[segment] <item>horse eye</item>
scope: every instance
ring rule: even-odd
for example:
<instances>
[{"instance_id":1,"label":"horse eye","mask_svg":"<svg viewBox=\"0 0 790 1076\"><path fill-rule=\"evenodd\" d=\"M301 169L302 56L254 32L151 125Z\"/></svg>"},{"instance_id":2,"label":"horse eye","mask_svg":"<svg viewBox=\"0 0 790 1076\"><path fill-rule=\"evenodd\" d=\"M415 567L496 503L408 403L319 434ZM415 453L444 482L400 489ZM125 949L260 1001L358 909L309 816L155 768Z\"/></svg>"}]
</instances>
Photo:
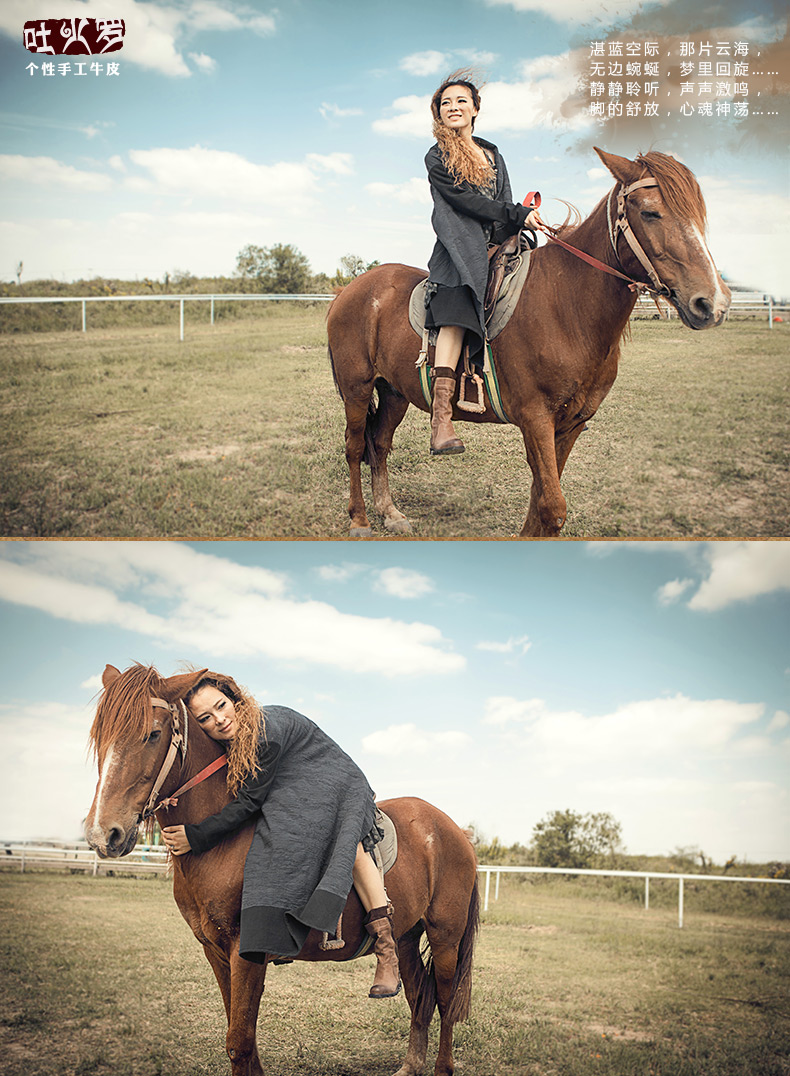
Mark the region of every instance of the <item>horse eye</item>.
<instances>
[{"instance_id":1,"label":"horse eye","mask_svg":"<svg viewBox=\"0 0 790 1076\"><path fill-rule=\"evenodd\" d=\"M652 220L661 219L661 214L655 211L643 210L641 213L642 218L646 220Z\"/></svg>"},{"instance_id":2,"label":"horse eye","mask_svg":"<svg viewBox=\"0 0 790 1076\"><path fill-rule=\"evenodd\" d=\"M153 730L146 738L144 742L148 744L157 742L161 735L160 730Z\"/></svg>"}]
</instances>

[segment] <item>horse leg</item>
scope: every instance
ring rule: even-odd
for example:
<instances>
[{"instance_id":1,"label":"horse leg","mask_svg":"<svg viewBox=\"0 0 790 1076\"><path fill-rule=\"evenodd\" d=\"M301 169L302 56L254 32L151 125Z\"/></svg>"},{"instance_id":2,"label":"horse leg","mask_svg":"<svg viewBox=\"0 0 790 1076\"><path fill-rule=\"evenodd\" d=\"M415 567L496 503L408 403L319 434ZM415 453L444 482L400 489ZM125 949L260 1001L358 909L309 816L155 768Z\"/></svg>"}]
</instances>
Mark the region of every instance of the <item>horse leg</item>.
<instances>
[{"instance_id":1,"label":"horse leg","mask_svg":"<svg viewBox=\"0 0 790 1076\"><path fill-rule=\"evenodd\" d=\"M230 955L230 1004L229 1025L226 1040L226 1049L231 1062L231 1076L264 1076L258 1053L256 1041L256 1027L259 1008L265 980L266 966L244 960L239 956L237 940Z\"/></svg>"},{"instance_id":2,"label":"horse leg","mask_svg":"<svg viewBox=\"0 0 790 1076\"><path fill-rule=\"evenodd\" d=\"M561 477L571 451L585 426L585 419L580 419L574 427L557 435L555 442L555 448L558 476ZM537 509L538 503L536 483L533 482L527 516L522 533L523 536L535 536L541 533L541 525Z\"/></svg>"},{"instance_id":3,"label":"horse leg","mask_svg":"<svg viewBox=\"0 0 790 1076\"><path fill-rule=\"evenodd\" d=\"M423 1072L427 1054L428 1038L428 1030L435 1006L435 998L433 982L428 980L428 973L423 964L419 949L422 928L418 925L398 940L398 950L400 971L405 993L411 1012L411 1022L407 1054L401 1067L394 1076L416 1076Z\"/></svg>"},{"instance_id":4,"label":"horse leg","mask_svg":"<svg viewBox=\"0 0 790 1076\"><path fill-rule=\"evenodd\" d=\"M446 931L437 931L429 926L427 932L430 943L436 987L437 1001L440 1017L440 1032L439 1047L434 1072L436 1076L452 1076L454 1070L453 1047L453 1030L455 1021L451 1015L452 987L456 969L458 948Z\"/></svg>"},{"instance_id":5,"label":"horse leg","mask_svg":"<svg viewBox=\"0 0 790 1076\"><path fill-rule=\"evenodd\" d=\"M391 449L395 430L402 420L409 406L409 402L381 379L377 384L379 398L373 433L374 454L370 460L372 488L375 508L383 516L385 529L391 533L405 535L412 533L412 528L406 516L397 509L391 496L387 464L387 458Z\"/></svg>"},{"instance_id":6,"label":"horse leg","mask_svg":"<svg viewBox=\"0 0 790 1076\"><path fill-rule=\"evenodd\" d=\"M371 528L366 512L361 477L361 465L365 450L365 433L368 420L368 409L372 393L372 384L365 387L365 391L356 396L344 398L346 417L345 443L350 482L350 496L348 509L350 518L350 537L365 537L371 535Z\"/></svg>"},{"instance_id":7,"label":"horse leg","mask_svg":"<svg viewBox=\"0 0 790 1076\"><path fill-rule=\"evenodd\" d=\"M519 537L553 537L558 535L566 520L567 506L559 484L559 470L553 421L549 414L545 414L536 419L525 419L519 423L525 443L527 459L533 474L533 482L528 513Z\"/></svg>"}]
</instances>

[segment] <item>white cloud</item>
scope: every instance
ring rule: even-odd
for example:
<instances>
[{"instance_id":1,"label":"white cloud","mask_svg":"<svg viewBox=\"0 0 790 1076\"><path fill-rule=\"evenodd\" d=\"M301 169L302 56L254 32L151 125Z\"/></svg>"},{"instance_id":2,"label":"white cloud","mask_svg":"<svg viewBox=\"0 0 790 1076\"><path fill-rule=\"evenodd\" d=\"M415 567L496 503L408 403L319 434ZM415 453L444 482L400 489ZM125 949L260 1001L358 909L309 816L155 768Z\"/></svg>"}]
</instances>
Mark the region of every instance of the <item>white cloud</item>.
<instances>
[{"instance_id":1,"label":"white cloud","mask_svg":"<svg viewBox=\"0 0 790 1076\"><path fill-rule=\"evenodd\" d=\"M573 24L586 23L601 19L609 25L615 17L620 20L643 9L645 5L645 0L618 0L615 13L609 0L485 0L491 6L509 6L518 12L538 14L546 16L556 21ZM665 3L669 0L654 0L655 3Z\"/></svg>"},{"instance_id":2,"label":"white cloud","mask_svg":"<svg viewBox=\"0 0 790 1076\"><path fill-rule=\"evenodd\" d=\"M255 164L237 153L211 149L196 145L186 149L160 147L155 149L130 151L129 156L133 163L146 170L161 193L175 193L220 198L224 201L293 203L294 208L303 208L303 197L316 191L317 181L313 171L307 163L281 162L271 165Z\"/></svg>"},{"instance_id":3,"label":"white cloud","mask_svg":"<svg viewBox=\"0 0 790 1076\"><path fill-rule=\"evenodd\" d=\"M635 701L624 705L609 713L592 716L573 711L551 711L541 699L520 700L509 696L488 698L484 713L484 723L510 728L516 732L518 741L531 754L542 754L551 759L556 767L571 758L584 759L592 768L598 763L609 766L618 759L630 761L675 758L684 753L714 752L729 744L764 715L765 707L760 703L740 703L724 699L696 700L680 695L669 698Z\"/></svg>"},{"instance_id":4,"label":"white cloud","mask_svg":"<svg viewBox=\"0 0 790 1076\"><path fill-rule=\"evenodd\" d=\"M417 76L424 76L443 73L449 62L449 54L435 50L427 50L413 53L403 58L400 62L399 67L408 73Z\"/></svg>"},{"instance_id":5,"label":"white cloud","mask_svg":"<svg viewBox=\"0 0 790 1076\"><path fill-rule=\"evenodd\" d=\"M214 72L218 66L216 60L204 53L198 53L190 52L189 57L198 68L202 72L209 74Z\"/></svg>"},{"instance_id":6,"label":"white cloud","mask_svg":"<svg viewBox=\"0 0 790 1076\"><path fill-rule=\"evenodd\" d=\"M316 570L318 575L324 580L328 582L345 582L362 572L367 570L367 566L362 564L357 564L349 562L345 562L340 565L327 565L319 566Z\"/></svg>"},{"instance_id":7,"label":"white cloud","mask_svg":"<svg viewBox=\"0 0 790 1076\"><path fill-rule=\"evenodd\" d=\"M516 651L522 654L526 653L532 645L527 635L515 637L511 636L506 642L488 641L481 641L476 644L476 649L493 652L506 653L512 653Z\"/></svg>"},{"instance_id":8,"label":"white cloud","mask_svg":"<svg viewBox=\"0 0 790 1076\"><path fill-rule=\"evenodd\" d=\"M778 710L773 716L767 727L767 732L774 732L786 728L790 723L790 714L784 711Z\"/></svg>"},{"instance_id":9,"label":"white cloud","mask_svg":"<svg viewBox=\"0 0 790 1076\"><path fill-rule=\"evenodd\" d=\"M480 117L477 123L481 133L489 134L501 131L523 131L535 129L556 130L577 130L591 125L592 121L581 109L576 115L568 115L566 101L577 89L578 78L572 54L565 53L557 55L545 55L522 63L518 80L510 82L500 81L489 82L482 88ZM427 139L431 130L430 96L406 95L394 100L389 110L392 114L374 121L373 129L382 135Z\"/></svg>"},{"instance_id":10,"label":"white cloud","mask_svg":"<svg viewBox=\"0 0 790 1076\"><path fill-rule=\"evenodd\" d=\"M363 737L362 742L363 750L371 754L389 756L411 753L422 754L456 748L461 748L472 742L472 737L462 731L452 731L436 732L420 729L413 723L393 725Z\"/></svg>"},{"instance_id":11,"label":"white cloud","mask_svg":"<svg viewBox=\"0 0 790 1076\"><path fill-rule=\"evenodd\" d=\"M704 552L709 563L709 574L689 602L689 608L697 610L714 611L736 602L750 600L763 595L790 589L790 541L768 541L762 542L709 543Z\"/></svg>"},{"instance_id":12,"label":"white cloud","mask_svg":"<svg viewBox=\"0 0 790 1076\"><path fill-rule=\"evenodd\" d=\"M29 157L22 155L0 155L0 177L10 181L20 187L32 184L69 190L94 193L108 190L112 185L112 180L107 176L97 172L82 171L46 156Z\"/></svg>"},{"instance_id":13,"label":"white cloud","mask_svg":"<svg viewBox=\"0 0 790 1076\"><path fill-rule=\"evenodd\" d=\"M351 154L340 152L336 152L328 155L322 155L314 153L309 153L305 160L321 169L343 175L350 175L354 173L353 158Z\"/></svg>"},{"instance_id":14,"label":"white cloud","mask_svg":"<svg viewBox=\"0 0 790 1076\"><path fill-rule=\"evenodd\" d=\"M363 114L363 110L355 107L349 108L342 108L336 104L323 101L319 108L320 115L324 118L344 118L350 116L357 116Z\"/></svg>"},{"instance_id":15,"label":"white cloud","mask_svg":"<svg viewBox=\"0 0 790 1076\"><path fill-rule=\"evenodd\" d=\"M429 624L347 614L325 602L299 600L288 596L286 578L262 568L246 567L177 543L43 543L24 547L16 546L0 551L0 598L71 622L113 625L151 638L189 659L195 652L210 659L261 654L288 665L302 661L360 673L394 675L453 672L465 667L465 658L449 651L440 630Z\"/></svg>"},{"instance_id":16,"label":"white cloud","mask_svg":"<svg viewBox=\"0 0 790 1076\"><path fill-rule=\"evenodd\" d=\"M430 190L427 178L415 177L398 184L382 182L373 182L366 185L365 189L375 198L384 202L393 201L404 204L430 205L432 201Z\"/></svg>"},{"instance_id":17,"label":"white cloud","mask_svg":"<svg viewBox=\"0 0 790 1076\"><path fill-rule=\"evenodd\" d=\"M660 604L665 605L674 604L688 589L694 585L694 580L689 578L683 579L675 579L666 583L658 589L657 594L658 600Z\"/></svg>"},{"instance_id":18,"label":"white cloud","mask_svg":"<svg viewBox=\"0 0 790 1076\"><path fill-rule=\"evenodd\" d=\"M407 599L419 598L431 592L435 589L433 581L425 575L414 570L392 567L380 571L374 585L376 589L391 596Z\"/></svg>"}]
</instances>

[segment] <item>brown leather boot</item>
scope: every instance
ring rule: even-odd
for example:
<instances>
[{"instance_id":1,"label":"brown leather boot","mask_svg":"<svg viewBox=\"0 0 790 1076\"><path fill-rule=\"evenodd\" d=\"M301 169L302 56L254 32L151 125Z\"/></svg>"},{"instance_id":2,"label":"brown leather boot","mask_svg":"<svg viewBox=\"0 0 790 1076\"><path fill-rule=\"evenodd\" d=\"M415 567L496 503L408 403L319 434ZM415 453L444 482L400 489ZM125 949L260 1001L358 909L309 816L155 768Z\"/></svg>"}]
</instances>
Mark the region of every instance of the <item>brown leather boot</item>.
<instances>
[{"instance_id":1,"label":"brown leather boot","mask_svg":"<svg viewBox=\"0 0 790 1076\"><path fill-rule=\"evenodd\" d=\"M465 450L463 443L456 435L451 421L452 413L452 399L456 385L456 373L448 367L438 367L434 369L433 397L431 419L431 438L430 451L432 455L457 454Z\"/></svg>"},{"instance_id":2,"label":"brown leather boot","mask_svg":"<svg viewBox=\"0 0 790 1076\"><path fill-rule=\"evenodd\" d=\"M374 950L377 960L377 965L373 984L368 996L375 999L397 996L401 988L397 949L396 943L392 933L391 917L387 906L370 910L364 921L367 932L375 938Z\"/></svg>"}]
</instances>

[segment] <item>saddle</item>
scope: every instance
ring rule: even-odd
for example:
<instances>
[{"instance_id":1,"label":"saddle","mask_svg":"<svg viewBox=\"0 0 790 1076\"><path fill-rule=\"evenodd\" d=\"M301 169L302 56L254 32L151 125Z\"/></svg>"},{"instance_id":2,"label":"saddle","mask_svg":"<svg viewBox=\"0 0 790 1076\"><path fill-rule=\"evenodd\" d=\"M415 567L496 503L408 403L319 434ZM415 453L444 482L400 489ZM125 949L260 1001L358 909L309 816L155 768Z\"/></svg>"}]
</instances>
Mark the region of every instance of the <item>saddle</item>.
<instances>
[{"instance_id":1,"label":"saddle","mask_svg":"<svg viewBox=\"0 0 790 1076\"><path fill-rule=\"evenodd\" d=\"M522 257L528 264L529 254L538 245L534 231L522 231L505 240L502 244L494 247L488 252L489 264L488 280L484 304L485 325L488 326L501 293L506 276L511 277L520 268ZM520 285L516 294L516 299L521 289ZM496 331L501 331L502 326ZM512 308L507 316L512 312Z\"/></svg>"}]
</instances>

